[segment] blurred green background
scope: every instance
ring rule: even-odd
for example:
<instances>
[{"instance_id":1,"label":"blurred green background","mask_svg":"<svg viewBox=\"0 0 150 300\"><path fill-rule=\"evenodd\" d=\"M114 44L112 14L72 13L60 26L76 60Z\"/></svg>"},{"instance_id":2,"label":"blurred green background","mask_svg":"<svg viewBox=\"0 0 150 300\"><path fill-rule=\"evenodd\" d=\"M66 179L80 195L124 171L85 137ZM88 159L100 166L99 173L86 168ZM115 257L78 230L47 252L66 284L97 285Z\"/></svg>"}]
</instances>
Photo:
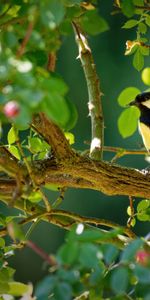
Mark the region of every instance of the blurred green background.
<instances>
[{"instance_id":1,"label":"blurred green background","mask_svg":"<svg viewBox=\"0 0 150 300\"><path fill-rule=\"evenodd\" d=\"M108 22L110 30L94 37L89 37L89 43L91 47L100 81L101 89L104 95L102 96L105 125L105 145L110 146L115 146L127 148L141 148L142 141L137 131L131 138L123 139L120 135L117 126L117 119L122 109L117 102L117 98L122 89L128 86L135 86L142 90L146 89L142 82L140 74L132 66L131 61L132 57L128 56L124 56L126 40L131 40L135 38L135 33L134 29L128 30L120 29L126 20L121 14L111 15L113 8L111 0L106 0L104 4L99 1L99 7L100 13ZM73 34L69 37L63 38L62 46L58 54L57 63L57 71L64 79L69 87L69 96L76 105L79 115L76 127L71 131L74 133L76 141L74 148L80 150L88 149L88 146L83 142L90 141L90 119L88 116L88 109L87 105L88 99L86 84L80 61L76 59L78 55L77 47L74 38ZM61 208L87 216L103 218L113 221L121 225L125 225L128 217L126 211L129 202L128 198L123 196L113 197L108 196L96 191L68 189L65 195L64 203L62 203ZM45 275L47 269L41 258L39 257L29 249L26 248L22 250L18 250L15 256L9 259L10 265L16 267L16 280L21 280L25 282L31 282L35 283ZM63 242L65 232L61 228L41 222L34 230L31 236L32 240L45 251L49 253L54 253ZM143 169L147 165L143 156L127 156L118 160L117 163L127 166ZM137 223L134 230L138 234L143 235L148 232L148 223ZM111 160L114 154L108 153L104 153L104 160ZM58 194L54 192L49 192L49 199L54 200ZM140 200L136 198L136 203ZM4 207L7 211L10 209Z\"/></svg>"}]
</instances>

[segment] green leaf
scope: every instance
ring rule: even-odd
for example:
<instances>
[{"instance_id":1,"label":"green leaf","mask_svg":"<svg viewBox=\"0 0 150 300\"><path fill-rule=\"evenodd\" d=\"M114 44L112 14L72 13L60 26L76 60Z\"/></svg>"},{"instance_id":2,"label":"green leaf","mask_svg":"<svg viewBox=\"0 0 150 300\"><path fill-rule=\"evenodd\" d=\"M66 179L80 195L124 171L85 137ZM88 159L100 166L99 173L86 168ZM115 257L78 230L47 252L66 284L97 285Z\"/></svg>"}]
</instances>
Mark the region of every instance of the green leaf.
<instances>
[{"instance_id":1,"label":"green leaf","mask_svg":"<svg viewBox=\"0 0 150 300\"><path fill-rule=\"evenodd\" d=\"M101 231L96 229L90 230L86 229L88 230L84 230L82 233L82 234L77 235L76 237L78 241L87 242L92 242L100 240L105 239L105 234Z\"/></svg>"},{"instance_id":2,"label":"green leaf","mask_svg":"<svg viewBox=\"0 0 150 300\"><path fill-rule=\"evenodd\" d=\"M134 273L137 278L138 278L139 282L145 284L149 284L150 282L150 269L145 267L138 264L137 264L134 269Z\"/></svg>"},{"instance_id":3,"label":"green leaf","mask_svg":"<svg viewBox=\"0 0 150 300\"><path fill-rule=\"evenodd\" d=\"M105 245L104 255L104 259L108 265L114 262L116 259L119 253L119 250L113 245L105 244L104 247Z\"/></svg>"},{"instance_id":4,"label":"green leaf","mask_svg":"<svg viewBox=\"0 0 150 300\"><path fill-rule=\"evenodd\" d=\"M142 21L140 24L139 22L138 28L139 32L143 34L145 34L147 31L147 27Z\"/></svg>"},{"instance_id":5,"label":"green leaf","mask_svg":"<svg viewBox=\"0 0 150 300\"><path fill-rule=\"evenodd\" d=\"M12 155L18 159L19 161L21 158L20 153L17 147L15 146L11 146L13 145L9 146L9 150L12 154Z\"/></svg>"},{"instance_id":6,"label":"green leaf","mask_svg":"<svg viewBox=\"0 0 150 300\"><path fill-rule=\"evenodd\" d=\"M123 138L126 138L130 136L136 131L138 123L138 120L140 113L137 107L132 107L123 111L120 115L118 121L118 125L119 131Z\"/></svg>"},{"instance_id":7,"label":"green leaf","mask_svg":"<svg viewBox=\"0 0 150 300\"><path fill-rule=\"evenodd\" d=\"M144 64L144 58L139 48L138 48L133 57L133 65L137 71L139 71L143 68Z\"/></svg>"},{"instance_id":8,"label":"green leaf","mask_svg":"<svg viewBox=\"0 0 150 300\"><path fill-rule=\"evenodd\" d=\"M89 280L90 284L94 286L98 284L100 284L101 281L104 275L105 270L105 266L101 260L95 268L94 267L89 278ZM100 299L99 297L97 300Z\"/></svg>"},{"instance_id":9,"label":"green leaf","mask_svg":"<svg viewBox=\"0 0 150 300\"><path fill-rule=\"evenodd\" d=\"M0 237L0 248L3 248L5 245L5 240L4 239Z\"/></svg>"},{"instance_id":10,"label":"green leaf","mask_svg":"<svg viewBox=\"0 0 150 300\"><path fill-rule=\"evenodd\" d=\"M58 253L58 257L61 259L64 264L66 264L70 265L74 263L78 257L79 251L79 247L77 242L75 240L74 242L70 242L65 244L59 249Z\"/></svg>"},{"instance_id":11,"label":"green leaf","mask_svg":"<svg viewBox=\"0 0 150 300\"><path fill-rule=\"evenodd\" d=\"M54 30L63 20L65 13L65 8L62 2L63 1L54 0L53 0L46 2L46 3L42 1L41 3L41 7L40 11L42 23L48 28L52 30Z\"/></svg>"},{"instance_id":12,"label":"green leaf","mask_svg":"<svg viewBox=\"0 0 150 300\"><path fill-rule=\"evenodd\" d=\"M72 289L70 285L64 282L60 282L59 284L55 286L54 291L54 293L55 299L60 300L71 300L72 298Z\"/></svg>"},{"instance_id":13,"label":"green leaf","mask_svg":"<svg viewBox=\"0 0 150 300\"><path fill-rule=\"evenodd\" d=\"M131 0L122 0L121 3L121 8L124 15L128 17L132 17L134 13L135 9L133 3L133 1Z\"/></svg>"},{"instance_id":14,"label":"green leaf","mask_svg":"<svg viewBox=\"0 0 150 300\"><path fill-rule=\"evenodd\" d=\"M17 138L17 135L15 130L14 127L11 127L9 131L7 136L8 144L10 145L16 142Z\"/></svg>"},{"instance_id":15,"label":"green leaf","mask_svg":"<svg viewBox=\"0 0 150 300\"><path fill-rule=\"evenodd\" d=\"M148 26L150 27L150 15L147 14L146 17L145 21Z\"/></svg>"},{"instance_id":16,"label":"green leaf","mask_svg":"<svg viewBox=\"0 0 150 300\"><path fill-rule=\"evenodd\" d=\"M124 107L132 101L134 100L137 95L141 93L141 92L138 88L134 87L128 87L126 88L120 93L118 98L118 102L120 106Z\"/></svg>"},{"instance_id":17,"label":"green leaf","mask_svg":"<svg viewBox=\"0 0 150 300\"><path fill-rule=\"evenodd\" d=\"M41 201L41 194L38 192L33 192L28 196L28 200L33 203L37 203Z\"/></svg>"},{"instance_id":18,"label":"green leaf","mask_svg":"<svg viewBox=\"0 0 150 300\"><path fill-rule=\"evenodd\" d=\"M49 297L51 292L52 292L54 288L57 283L56 277L52 275L51 276L47 276L37 284L37 286L35 290L35 296L36 296L38 300L42 300L46 299L45 300Z\"/></svg>"},{"instance_id":19,"label":"green leaf","mask_svg":"<svg viewBox=\"0 0 150 300\"><path fill-rule=\"evenodd\" d=\"M18 282L9 282L8 284L9 288L8 292L10 295L17 296L21 296L29 291L30 289L28 285Z\"/></svg>"},{"instance_id":20,"label":"green leaf","mask_svg":"<svg viewBox=\"0 0 150 300\"><path fill-rule=\"evenodd\" d=\"M138 23L138 21L133 19L129 20L122 26L122 28L127 29L129 29L135 27Z\"/></svg>"},{"instance_id":21,"label":"green leaf","mask_svg":"<svg viewBox=\"0 0 150 300\"><path fill-rule=\"evenodd\" d=\"M42 142L40 138L36 137L28 137L28 142L30 151L33 153L39 153L41 150L42 146Z\"/></svg>"},{"instance_id":22,"label":"green leaf","mask_svg":"<svg viewBox=\"0 0 150 300\"><path fill-rule=\"evenodd\" d=\"M145 221L150 221L150 214L147 214L143 212L144 213L138 213L137 215L137 219L140 221L147 222Z\"/></svg>"},{"instance_id":23,"label":"green leaf","mask_svg":"<svg viewBox=\"0 0 150 300\"><path fill-rule=\"evenodd\" d=\"M139 49L142 55L147 56L149 55L150 51L148 47L140 46L139 45Z\"/></svg>"},{"instance_id":24,"label":"green leaf","mask_svg":"<svg viewBox=\"0 0 150 300\"><path fill-rule=\"evenodd\" d=\"M7 282L4 282L0 280L0 294L6 294L7 293L8 295L9 290L9 286Z\"/></svg>"},{"instance_id":25,"label":"green leaf","mask_svg":"<svg viewBox=\"0 0 150 300\"><path fill-rule=\"evenodd\" d=\"M95 35L99 34L108 30L109 28L108 24L105 19L104 19L98 14L97 10L89 10L91 11L87 11L82 18L81 21L82 26L85 32L89 33L87 34Z\"/></svg>"},{"instance_id":26,"label":"green leaf","mask_svg":"<svg viewBox=\"0 0 150 300\"><path fill-rule=\"evenodd\" d=\"M146 200L142 200L138 203L137 207L137 211L140 212L147 209L150 205L150 200L144 199Z\"/></svg>"},{"instance_id":27,"label":"green leaf","mask_svg":"<svg viewBox=\"0 0 150 300\"><path fill-rule=\"evenodd\" d=\"M132 210L130 206L128 206L127 210L127 214L130 216L132 216Z\"/></svg>"},{"instance_id":28,"label":"green leaf","mask_svg":"<svg viewBox=\"0 0 150 300\"><path fill-rule=\"evenodd\" d=\"M75 139L74 135L70 132L65 132L65 136L67 140L68 140L70 145L74 144L75 143Z\"/></svg>"},{"instance_id":29,"label":"green leaf","mask_svg":"<svg viewBox=\"0 0 150 300\"><path fill-rule=\"evenodd\" d=\"M98 247L98 246L95 245L90 243L85 243L80 246L79 261L82 267L89 268L87 269L96 267L98 263L100 258L102 258L102 254Z\"/></svg>"},{"instance_id":30,"label":"green leaf","mask_svg":"<svg viewBox=\"0 0 150 300\"><path fill-rule=\"evenodd\" d=\"M135 257L137 250L139 250L142 245L143 245L143 241L140 239L136 239L136 240L132 242L127 246L126 247L122 253L121 256L121 262L129 263L130 262L134 260L135 258Z\"/></svg>"},{"instance_id":31,"label":"green leaf","mask_svg":"<svg viewBox=\"0 0 150 300\"><path fill-rule=\"evenodd\" d=\"M122 266L123 267L120 267L113 271L111 278L111 286L113 290L116 294L121 294L126 292L127 290L127 289L129 282L129 274L127 268L126 268Z\"/></svg>"}]
</instances>

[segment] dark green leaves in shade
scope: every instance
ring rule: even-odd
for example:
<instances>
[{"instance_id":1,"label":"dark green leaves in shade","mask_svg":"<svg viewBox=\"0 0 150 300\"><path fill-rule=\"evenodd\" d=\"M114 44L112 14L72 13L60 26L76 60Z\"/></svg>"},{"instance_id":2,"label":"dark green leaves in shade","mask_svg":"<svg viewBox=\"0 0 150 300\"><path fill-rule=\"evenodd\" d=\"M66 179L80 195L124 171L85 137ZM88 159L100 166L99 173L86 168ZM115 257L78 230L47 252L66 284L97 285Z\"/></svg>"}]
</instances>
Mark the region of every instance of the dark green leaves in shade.
<instances>
[{"instance_id":1,"label":"dark green leaves in shade","mask_svg":"<svg viewBox=\"0 0 150 300\"><path fill-rule=\"evenodd\" d=\"M87 33L92 35L96 35L100 33L104 32L109 29L108 23L107 23L105 19L104 19L98 14L97 10L91 10L86 12L81 20L81 23L83 28Z\"/></svg>"},{"instance_id":2,"label":"dark green leaves in shade","mask_svg":"<svg viewBox=\"0 0 150 300\"><path fill-rule=\"evenodd\" d=\"M128 269L126 267L122 266L120 266L120 267L113 271L112 275L111 276L111 285L112 289L117 295L120 294L124 294L127 290L127 289L129 282L129 278Z\"/></svg>"},{"instance_id":3,"label":"dark green leaves in shade","mask_svg":"<svg viewBox=\"0 0 150 300\"><path fill-rule=\"evenodd\" d=\"M137 107L130 107L123 110L118 119L118 125L119 131L123 138L129 137L130 136L136 131L138 123L138 120L140 113ZM140 90L134 87L128 87L130 88L125 88L120 94L118 98L118 100L119 104L123 107L126 107L128 104L129 103L134 100L137 95L140 94Z\"/></svg>"},{"instance_id":4,"label":"dark green leaves in shade","mask_svg":"<svg viewBox=\"0 0 150 300\"><path fill-rule=\"evenodd\" d=\"M142 239L136 239L136 240L132 242L128 245L126 247L122 253L121 257L121 261L125 263L125 262L129 262L134 261L137 251L142 247L144 242L143 243Z\"/></svg>"},{"instance_id":5,"label":"dark green leaves in shade","mask_svg":"<svg viewBox=\"0 0 150 300\"><path fill-rule=\"evenodd\" d=\"M48 298L51 294L51 293L55 286L57 282L56 278L53 276L48 276L46 277L38 283L38 286L37 286L35 294L39 300L41 300L48 299Z\"/></svg>"},{"instance_id":6,"label":"dark green leaves in shade","mask_svg":"<svg viewBox=\"0 0 150 300\"><path fill-rule=\"evenodd\" d=\"M66 96L68 88L64 81L59 77L55 74L51 75L45 70L40 67L33 68L33 64L29 61L19 61L15 59L9 59L5 62L7 67L5 69L7 78L13 78L13 82L12 86L6 85L4 89L5 97L3 100L5 104L10 99L15 99L18 103L20 111L16 118L13 120L16 126L20 129L27 129L30 123L33 113L37 113L41 111L45 112L48 117L54 121L64 129L69 130L75 126L77 119L77 111L74 105ZM5 81L5 76L1 78ZM2 71L2 77L5 73ZM3 70L2 66L0 70Z\"/></svg>"},{"instance_id":7,"label":"dark green leaves in shade","mask_svg":"<svg viewBox=\"0 0 150 300\"><path fill-rule=\"evenodd\" d=\"M44 25L51 30L55 29L63 20L65 13L65 8L62 1L54 0L50 0L52 1L41 1L41 5L40 10L41 20Z\"/></svg>"}]
</instances>

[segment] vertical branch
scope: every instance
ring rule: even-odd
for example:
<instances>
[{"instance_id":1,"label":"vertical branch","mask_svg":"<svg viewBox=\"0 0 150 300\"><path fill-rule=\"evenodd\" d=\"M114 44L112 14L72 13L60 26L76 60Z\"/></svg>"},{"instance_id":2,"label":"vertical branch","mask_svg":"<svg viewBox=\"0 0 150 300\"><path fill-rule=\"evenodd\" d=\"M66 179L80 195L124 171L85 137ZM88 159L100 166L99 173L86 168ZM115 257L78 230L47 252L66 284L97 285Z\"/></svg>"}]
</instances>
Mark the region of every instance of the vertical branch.
<instances>
[{"instance_id":1,"label":"vertical branch","mask_svg":"<svg viewBox=\"0 0 150 300\"><path fill-rule=\"evenodd\" d=\"M96 72L96 68L94 62L93 57L86 38L79 25L74 22L73 21L73 25L76 36L76 39L79 51L79 57L81 61L85 76L87 84L89 100L88 106L89 110L89 114L91 118L92 135L91 138L90 156L92 159L99 160L102 158L103 145L104 133L104 125L102 109L101 98L101 93L99 85L99 80Z\"/></svg>"}]
</instances>

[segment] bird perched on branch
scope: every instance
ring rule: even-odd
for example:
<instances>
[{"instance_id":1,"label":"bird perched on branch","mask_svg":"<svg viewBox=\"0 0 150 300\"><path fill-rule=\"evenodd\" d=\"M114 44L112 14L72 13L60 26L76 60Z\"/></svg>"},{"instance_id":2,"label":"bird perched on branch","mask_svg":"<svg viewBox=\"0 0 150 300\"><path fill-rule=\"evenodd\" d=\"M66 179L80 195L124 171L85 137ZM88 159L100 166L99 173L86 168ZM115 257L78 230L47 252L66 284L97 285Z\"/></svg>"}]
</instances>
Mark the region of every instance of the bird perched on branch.
<instances>
[{"instance_id":1,"label":"bird perched on branch","mask_svg":"<svg viewBox=\"0 0 150 300\"><path fill-rule=\"evenodd\" d=\"M136 106L140 110L139 127L139 131L142 137L144 145L149 153L150 151L150 92L145 92L136 96L135 100L131 101L129 104L129 106Z\"/></svg>"}]
</instances>

